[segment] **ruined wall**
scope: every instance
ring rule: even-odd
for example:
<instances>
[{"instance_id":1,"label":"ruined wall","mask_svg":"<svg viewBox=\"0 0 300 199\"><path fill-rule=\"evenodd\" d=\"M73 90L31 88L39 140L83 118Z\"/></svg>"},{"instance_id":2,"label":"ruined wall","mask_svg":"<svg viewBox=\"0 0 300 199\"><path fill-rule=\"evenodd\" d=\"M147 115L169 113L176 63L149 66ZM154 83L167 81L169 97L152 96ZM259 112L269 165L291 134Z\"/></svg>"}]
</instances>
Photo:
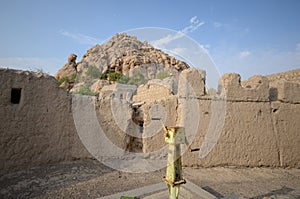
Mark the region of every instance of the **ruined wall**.
<instances>
[{"instance_id":1,"label":"ruined wall","mask_svg":"<svg viewBox=\"0 0 300 199\"><path fill-rule=\"evenodd\" d=\"M74 125L71 110L71 96L65 91L59 88L56 80L52 77L44 74L13 70L4 69L0 69L0 134L1 138L0 145L0 168L1 172L8 170L14 170L22 168L27 168L38 165L86 157L90 157L78 138ZM12 89L19 90L19 102L17 93L12 94Z\"/></svg>"},{"instance_id":2,"label":"ruined wall","mask_svg":"<svg viewBox=\"0 0 300 199\"><path fill-rule=\"evenodd\" d=\"M126 151L141 152L146 153L155 151L165 146L161 125L158 121L151 121L151 117L161 117L167 126L184 126L188 139L191 143L193 148L200 148L200 152L185 153L183 157L183 166L200 166L207 167L224 165L245 166L300 167L300 122L300 86L296 83L285 81L275 81L270 87L268 79L262 76L255 76L242 83L238 74L226 74L220 79L219 96L211 96L205 93L205 73L196 69L189 69L182 72L177 89L173 89L171 81L146 84L138 88L118 85L105 88L100 94L96 106L97 114L101 127L113 144ZM0 69L0 133L1 137L0 146L0 168L1 172L20 169L49 163L82 158L92 158L83 145L77 134L72 113L72 96L62 89L58 88L56 80L50 76L23 71ZM19 103L15 93L12 101L12 89L21 90ZM129 132L133 135L128 136L125 132ZM209 149L210 144L215 145ZM217 136L218 139L210 139Z\"/></svg>"},{"instance_id":3,"label":"ruined wall","mask_svg":"<svg viewBox=\"0 0 300 199\"><path fill-rule=\"evenodd\" d=\"M206 167L227 165L238 166L247 166L300 167L300 144L300 131L300 117L299 84L283 81L278 83L270 88L268 78L261 76L255 76L244 82L242 87L239 74L225 74L220 80L219 97L214 96L204 95L203 88L204 81L200 78L191 79L192 74L188 75L183 73L185 77L189 77L193 83L189 85L188 81L183 81L179 82L179 91L184 87L190 87L194 89L200 89L192 95L188 92L182 92L178 98L178 104L173 106L173 110L177 111L178 119L175 121L177 125L185 127L187 136L190 142L192 142L192 148L200 148L200 152L186 153L183 157L183 164L186 166L202 166ZM163 145L163 140L152 142L149 139L149 143L145 143L145 147L152 146L152 148ZM206 156L207 145L211 145L211 142L217 142ZM224 125L219 128L213 126L220 124L222 114L224 114ZM210 139L209 136L216 137L219 130L221 130L218 139ZM196 125L196 136L191 135ZM150 87L148 93L149 97L153 91Z\"/></svg>"},{"instance_id":4,"label":"ruined wall","mask_svg":"<svg viewBox=\"0 0 300 199\"><path fill-rule=\"evenodd\" d=\"M166 87L162 85L157 84L153 84L149 83L144 86L139 87L138 91L137 89L137 94L133 97L133 101L142 101L149 102L163 99L171 95L171 91ZM149 94L149 91L151 91L151 94Z\"/></svg>"},{"instance_id":5,"label":"ruined wall","mask_svg":"<svg viewBox=\"0 0 300 199\"><path fill-rule=\"evenodd\" d=\"M300 146L296 143L300 143L300 127L299 120L300 110L299 97L300 95L299 84L287 82L280 82L275 86L269 88L268 81L265 77L259 76L255 76L249 79L242 88L239 74L226 74L221 78L220 82L224 89L221 95L226 96L226 113L224 126L217 143L210 153L205 158L200 158L198 153L194 154L186 153L184 161L187 166L197 165L204 166L230 165L239 166L281 166L300 167ZM195 140L193 147L199 147L203 144L203 139ZM200 127L197 137L203 137L203 133L207 132L207 129ZM270 94L276 90L277 97L270 97Z\"/></svg>"}]
</instances>

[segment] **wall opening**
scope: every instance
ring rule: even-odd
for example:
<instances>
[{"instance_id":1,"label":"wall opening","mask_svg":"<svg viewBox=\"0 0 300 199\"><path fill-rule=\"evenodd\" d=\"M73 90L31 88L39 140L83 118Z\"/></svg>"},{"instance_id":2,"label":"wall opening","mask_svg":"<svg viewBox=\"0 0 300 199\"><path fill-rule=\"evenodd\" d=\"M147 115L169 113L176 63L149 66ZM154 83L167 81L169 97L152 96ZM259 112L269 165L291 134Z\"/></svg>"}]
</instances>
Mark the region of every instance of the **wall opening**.
<instances>
[{"instance_id":1,"label":"wall opening","mask_svg":"<svg viewBox=\"0 0 300 199\"><path fill-rule=\"evenodd\" d=\"M11 103L14 104L18 104L20 103L21 95L21 90L23 89L19 88L12 88L11 91Z\"/></svg>"}]
</instances>

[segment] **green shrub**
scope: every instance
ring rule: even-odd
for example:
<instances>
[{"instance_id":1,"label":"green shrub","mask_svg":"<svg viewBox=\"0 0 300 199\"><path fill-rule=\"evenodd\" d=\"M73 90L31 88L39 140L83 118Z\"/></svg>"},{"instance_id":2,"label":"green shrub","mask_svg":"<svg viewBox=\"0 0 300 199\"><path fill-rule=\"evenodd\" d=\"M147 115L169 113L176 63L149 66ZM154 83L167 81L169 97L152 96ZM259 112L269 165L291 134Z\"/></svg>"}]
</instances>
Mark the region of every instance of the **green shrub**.
<instances>
[{"instance_id":1,"label":"green shrub","mask_svg":"<svg viewBox=\"0 0 300 199\"><path fill-rule=\"evenodd\" d=\"M78 72L74 80L75 82L79 82L83 81L82 75L83 77L82 72L79 73Z\"/></svg>"},{"instance_id":2,"label":"green shrub","mask_svg":"<svg viewBox=\"0 0 300 199\"><path fill-rule=\"evenodd\" d=\"M144 77L142 73L140 72L142 71L137 70L135 72L134 70L133 76L129 77L128 75L124 76L124 75L116 82L124 84L136 85L138 86L144 84L148 82L148 79Z\"/></svg>"},{"instance_id":3,"label":"green shrub","mask_svg":"<svg viewBox=\"0 0 300 199\"><path fill-rule=\"evenodd\" d=\"M74 82L76 78L76 75L72 76L71 78L65 77L59 78L58 81L58 85L60 85L65 82Z\"/></svg>"},{"instance_id":4,"label":"green shrub","mask_svg":"<svg viewBox=\"0 0 300 199\"><path fill-rule=\"evenodd\" d=\"M103 73L100 77L101 80L107 80L108 76L108 74L107 73Z\"/></svg>"},{"instance_id":5,"label":"green shrub","mask_svg":"<svg viewBox=\"0 0 300 199\"><path fill-rule=\"evenodd\" d=\"M108 75L108 80L113 81L119 81L124 75L120 73L112 72L108 73L107 77Z\"/></svg>"},{"instance_id":6,"label":"green shrub","mask_svg":"<svg viewBox=\"0 0 300 199\"><path fill-rule=\"evenodd\" d=\"M163 80L164 79L168 77L170 77L170 73L168 72L159 72L157 75L157 79Z\"/></svg>"},{"instance_id":7,"label":"green shrub","mask_svg":"<svg viewBox=\"0 0 300 199\"><path fill-rule=\"evenodd\" d=\"M136 85L138 86L144 84L148 82L148 79L144 77L142 73L140 72L142 71L136 70L138 71L134 71L133 76L129 78L128 82L127 83L127 84Z\"/></svg>"},{"instance_id":8,"label":"green shrub","mask_svg":"<svg viewBox=\"0 0 300 199\"><path fill-rule=\"evenodd\" d=\"M77 77L77 75L73 75L69 80L69 82L75 82Z\"/></svg>"},{"instance_id":9,"label":"green shrub","mask_svg":"<svg viewBox=\"0 0 300 199\"><path fill-rule=\"evenodd\" d=\"M105 80L113 81L118 82L123 76L124 78L124 75L120 73L114 72L111 72L107 73L103 73L100 78L100 79Z\"/></svg>"},{"instance_id":10,"label":"green shrub","mask_svg":"<svg viewBox=\"0 0 300 199\"><path fill-rule=\"evenodd\" d=\"M61 77L63 78L59 78L58 81L58 85L62 85L61 84L68 81L68 78L66 77Z\"/></svg>"},{"instance_id":11,"label":"green shrub","mask_svg":"<svg viewBox=\"0 0 300 199\"><path fill-rule=\"evenodd\" d=\"M82 86L79 90L75 92L75 94L88 95L93 96L97 96L98 94L99 93L92 92L88 86L87 85L83 85L85 86Z\"/></svg>"},{"instance_id":12,"label":"green shrub","mask_svg":"<svg viewBox=\"0 0 300 199\"><path fill-rule=\"evenodd\" d=\"M128 75L124 76L124 75L116 82L123 84L128 84L128 83L130 79Z\"/></svg>"},{"instance_id":13,"label":"green shrub","mask_svg":"<svg viewBox=\"0 0 300 199\"><path fill-rule=\"evenodd\" d=\"M142 73L138 70L134 71L134 72L132 77L127 76L129 75L124 76L123 74L114 72L105 73L101 75L101 79L106 80L114 81L119 83L124 84L139 85L147 83L148 79L144 77Z\"/></svg>"},{"instance_id":14,"label":"green shrub","mask_svg":"<svg viewBox=\"0 0 300 199\"><path fill-rule=\"evenodd\" d=\"M88 66L87 73L86 73L88 77L93 78L91 79L96 79L101 78L101 73L99 69L97 67L93 66Z\"/></svg>"}]
</instances>

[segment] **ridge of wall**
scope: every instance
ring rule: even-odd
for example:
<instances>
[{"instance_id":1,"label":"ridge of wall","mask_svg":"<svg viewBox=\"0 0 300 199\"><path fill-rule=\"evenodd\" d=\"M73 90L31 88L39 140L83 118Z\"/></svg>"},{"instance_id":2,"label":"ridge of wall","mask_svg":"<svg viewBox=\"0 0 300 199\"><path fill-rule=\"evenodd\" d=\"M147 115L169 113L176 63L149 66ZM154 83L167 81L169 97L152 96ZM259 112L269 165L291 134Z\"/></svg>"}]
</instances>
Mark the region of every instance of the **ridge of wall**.
<instances>
[{"instance_id":1,"label":"ridge of wall","mask_svg":"<svg viewBox=\"0 0 300 199\"><path fill-rule=\"evenodd\" d=\"M246 82L245 81L244 88L241 83L241 78L239 74L233 73L227 73L229 74L224 74L219 81L219 92L221 96L225 96L227 100L232 101L269 101L269 83L266 77L261 76L257 75L252 77Z\"/></svg>"}]
</instances>

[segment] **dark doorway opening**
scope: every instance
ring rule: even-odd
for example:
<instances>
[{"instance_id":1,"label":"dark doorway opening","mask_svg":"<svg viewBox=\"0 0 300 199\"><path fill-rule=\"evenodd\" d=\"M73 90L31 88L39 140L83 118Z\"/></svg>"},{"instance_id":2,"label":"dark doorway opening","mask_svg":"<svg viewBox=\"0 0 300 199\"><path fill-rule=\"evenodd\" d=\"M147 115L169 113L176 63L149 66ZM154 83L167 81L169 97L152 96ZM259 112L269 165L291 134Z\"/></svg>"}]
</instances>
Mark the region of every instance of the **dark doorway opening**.
<instances>
[{"instance_id":1,"label":"dark doorway opening","mask_svg":"<svg viewBox=\"0 0 300 199\"><path fill-rule=\"evenodd\" d=\"M19 88L12 88L11 91L11 103L14 104L18 104L20 103L21 95L21 90L23 89Z\"/></svg>"}]
</instances>

